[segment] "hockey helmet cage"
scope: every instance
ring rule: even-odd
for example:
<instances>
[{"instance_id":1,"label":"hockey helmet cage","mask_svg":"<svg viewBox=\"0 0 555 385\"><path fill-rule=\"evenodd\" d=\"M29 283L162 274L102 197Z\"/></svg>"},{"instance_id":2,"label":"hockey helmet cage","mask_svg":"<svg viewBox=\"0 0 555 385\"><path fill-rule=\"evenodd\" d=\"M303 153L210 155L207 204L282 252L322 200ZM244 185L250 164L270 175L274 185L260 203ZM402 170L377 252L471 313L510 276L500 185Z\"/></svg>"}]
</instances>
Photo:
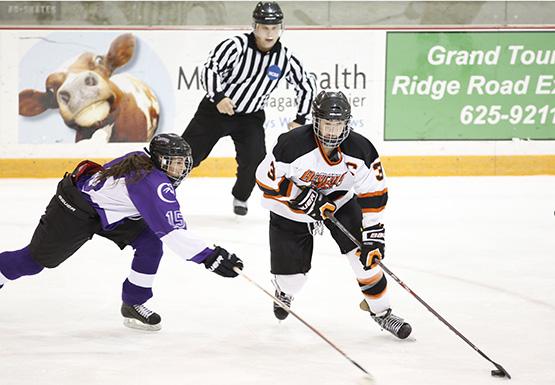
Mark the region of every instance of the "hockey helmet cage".
<instances>
[{"instance_id":1,"label":"hockey helmet cage","mask_svg":"<svg viewBox=\"0 0 555 385\"><path fill-rule=\"evenodd\" d=\"M190 172L193 166L192 150L188 143L179 135L172 133L165 133L154 136L150 143L148 152L156 168L164 172L172 182L173 187L176 188L181 182ZM175 163L182 163L184 166L179 175L171 175L175 173L170 168L175 167Z\"/></svg>"},{"instance_id":2,"label":"hockey helmet cage","mask_svg":"<svg viewBox=\"0 0 555 385\"><path fill-rule=\"evenodd\" d=\"M252 15L254 23L261 24L281 24L283 20L283 13L278 3L276 2L258 2L254 10Z\"/></svg>"},{"instance_id":3,"label":"hockey helmet cage","mask_svg":"<svg viewBox=\"0 0 555 385\"><path fill-rule=\"evenodd\" d=\"M351 107L345 95L339 91L321 91L314 100L312 105L313 125L314 133L322 145L332 148L338 147L348 136L351 130L350 122L351 116ZM342 121L344 125L342 132L338 135L332 135L322 132L321 125L321 119L332 121Z\"/></svg>"}]
</instances>

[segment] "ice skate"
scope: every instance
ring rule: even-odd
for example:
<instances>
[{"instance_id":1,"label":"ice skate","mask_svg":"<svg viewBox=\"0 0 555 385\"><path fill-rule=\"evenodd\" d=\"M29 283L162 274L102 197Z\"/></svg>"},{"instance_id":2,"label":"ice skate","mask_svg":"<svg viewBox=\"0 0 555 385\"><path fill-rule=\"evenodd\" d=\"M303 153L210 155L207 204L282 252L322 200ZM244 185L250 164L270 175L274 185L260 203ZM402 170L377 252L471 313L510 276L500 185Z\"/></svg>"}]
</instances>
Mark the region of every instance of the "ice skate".
<instances>
[{"instance_id":1,"label":"ice skate","mask_svg":"<svg viewBox=\"0 0 555 385\"><path fill-rule=\"evenodd\" d=\"M244 216L248 213L248 209L247 202L245 201L241 201L235 198L233 200L233 210L235 214L240 216Z\"/></svg>"},{"instance_id":2,"label":"ice skate","mask_svg":"<svg viewBox=\"0 0 555 385\"><path fill-rule=\"evenodd\" d=\"M389 308L388 310L380 315L376 315L370 312L372 318L375 322L379 324L381 328L387 330L398 338L403 339L407 338L410 334L412 330L411 326L401 318L393 314Z\"/></svg>"},{"instance_id":3,"label":"ice skate","mask_svg":"<svg viewBox=\"0 0 555 385\"><path fill-rule=\"evenodd\" d=\"M282 320L286 319L289 314L284 308L275 302L273 304L273 308L274 314L277 319ZM282 292L278 292L276 289L275 293L275 297L277 298L290 308L291 304L293 297Z\"/></svg>"},{"instance_id":4,"label":"ice skate","mask_svg":"<svg viewBox=\"0 0 555 385\"><path fill-rule=\"evenodd\" d=\"M364 299L360 304L360 308L365 311L368 311L375 322L379 324L382 330L387 330L395 336L400 339L405 339L411 334L412 328L409 323L406 322L401 318L397 316L392 313L391 309L386 310L378 315L373 313L370 309L366 301Z\"/></svg>"},{"instance_id":5,"label":"ice skate","mask_svg":"<svg viewBox=\"0 0 555 385\"><path fill-rule=\"evenodd\" d=\"M121 309L121 313L124 318L124 326L135 329L150 331L157 331L161 329L161 317L156 313L150 310L143 305L130 305L123 302Z\"/></svg>"}]
</instances>

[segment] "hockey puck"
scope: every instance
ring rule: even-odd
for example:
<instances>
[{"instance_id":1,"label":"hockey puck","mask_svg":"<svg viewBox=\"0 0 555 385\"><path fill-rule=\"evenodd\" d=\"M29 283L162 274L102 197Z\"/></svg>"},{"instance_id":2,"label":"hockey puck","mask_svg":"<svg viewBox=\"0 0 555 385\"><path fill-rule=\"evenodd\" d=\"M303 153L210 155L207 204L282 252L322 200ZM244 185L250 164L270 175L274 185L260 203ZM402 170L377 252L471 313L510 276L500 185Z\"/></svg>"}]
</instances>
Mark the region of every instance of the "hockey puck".
<instances>
[{"instance_id":1,"label":"hockey puck","mask_svg":"<svg viewBox=\"0 0 555 385\"><path fill-rule=\"evenodd\" d=\"M505 377L505 373L501 370L496 370L498 369L491 371L491 375L497 377Z\"/></svg>"}]
</instances>

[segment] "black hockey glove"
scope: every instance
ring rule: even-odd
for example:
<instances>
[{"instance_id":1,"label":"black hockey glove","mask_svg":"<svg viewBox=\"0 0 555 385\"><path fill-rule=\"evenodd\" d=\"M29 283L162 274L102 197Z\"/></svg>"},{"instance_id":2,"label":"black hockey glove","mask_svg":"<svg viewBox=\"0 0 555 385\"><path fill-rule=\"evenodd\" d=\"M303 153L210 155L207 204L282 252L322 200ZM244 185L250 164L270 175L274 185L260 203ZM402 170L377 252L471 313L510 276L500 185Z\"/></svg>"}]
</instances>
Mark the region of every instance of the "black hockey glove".
<instances>
[{"instance_id":1,"label":"black hockey glove","mask_svg":"<svg viewBox=\"0 0 555 385\"><path fill-rule=\"evenodd\" d=\"M376 266L378 262L384 258L385 254L385 230L383 224L376 224L376 225L364 228L362 232L362 244L360 260L363 265L365 270L368 270Z\"/></svg>"},{"instance_id":2,"label":"black hockey glove","mask_svg":"<svg viewBox=\"0 0 555 385\"><path fill-rule=\"evenodd\" d=\"M316 220L324 220L328 216L324 213L329 210L332 214L337 209L336 205L326 196L311 188L304 188L297 197L289 202L290 207L295 210L299 210Z\"/></svg>"},{"instance_id":3,"label":"black hockey glove","mask_svg":"<svg viewBox=\"0 0 555 385\"><path fill-rule=\"evenodd\" d=\"M218 246L216 246L212 254L207 257L202 263L204 264L207 269L221 276L226 277L235 277L238 275L233 269L235 266L241 270L243 269L243 264L242 260L238 258L235 254L231 254L226 250Z\"/></svg>"}]
</instances>

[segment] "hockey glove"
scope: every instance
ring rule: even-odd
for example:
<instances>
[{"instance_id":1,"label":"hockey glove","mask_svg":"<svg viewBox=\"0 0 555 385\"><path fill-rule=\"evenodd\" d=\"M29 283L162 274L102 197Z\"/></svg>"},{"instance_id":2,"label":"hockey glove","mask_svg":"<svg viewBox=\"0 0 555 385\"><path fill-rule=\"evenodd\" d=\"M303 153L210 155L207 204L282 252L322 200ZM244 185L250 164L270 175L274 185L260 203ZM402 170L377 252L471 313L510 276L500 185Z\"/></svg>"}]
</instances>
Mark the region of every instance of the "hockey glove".
<instances>
[{"instance_id":1,"label":"hockey glove","mask_svg":"<svg viewBox=\"0 0 555 385\"><path fill-rule=\"evenodd\" d=\"M311 188L304 188L298 196L289 203L292 209L302 211L317 221L327 219L326 211L333 213L337 208L335 204L326 196Z\"/></svg>"},{"instance_id":2,"label":"hockey glove","mask_svg":"<svg viewBox=\"0 0 555 385\"><path fill-rule=\"evenodd\" d=\"M216 246L213 252L202 262L207 269L221 276L226 277L235 277L238 275L233 269L235 266L241 270L243 269L243 264L242 260L238 258L235 254L231 254L226 250L218 246Z\"/></svg>"},{"instance_id":3,"label":"hockey glove","mask_svg":"<svg viewBox=\"0 0 555 385\"><path fill-rule=\"evenodd\" d=\"M362 244L360 260L363 265L365 270L368 270L376 266L385 256L385 230L383 224L378 224L364 228L362 232Z\"/></svg>"}]
</instances>

